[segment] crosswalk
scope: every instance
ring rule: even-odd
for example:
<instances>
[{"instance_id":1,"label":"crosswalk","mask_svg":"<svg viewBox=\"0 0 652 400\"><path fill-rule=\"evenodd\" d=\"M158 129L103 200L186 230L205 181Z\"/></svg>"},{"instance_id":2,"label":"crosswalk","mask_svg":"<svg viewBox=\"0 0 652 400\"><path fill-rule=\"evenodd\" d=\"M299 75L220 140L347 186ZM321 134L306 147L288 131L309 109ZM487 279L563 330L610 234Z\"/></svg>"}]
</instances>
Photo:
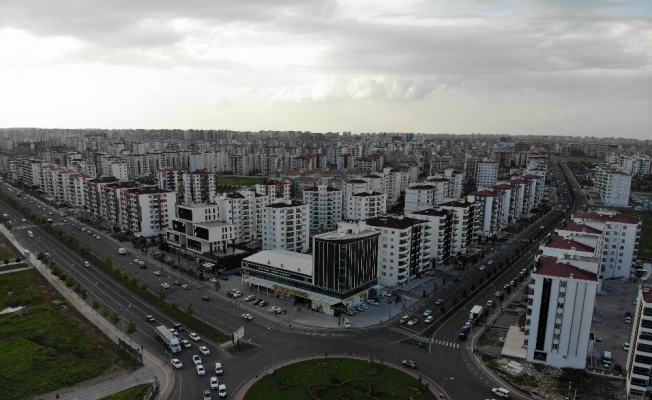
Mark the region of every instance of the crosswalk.
<instances>
[{"instance_id":1,"label":"crosswalk","mask_svg":"<svg viewBox=\"0 0 652 400\"><path fill-rule=\"evenodd\" d=\"M387 327L389 328L387 329L402 335L409 336L413 336L417 334L418 334L418 332L410 330L410 329L393 326Z\"/></svg>"},{"instance_id":2,"label":"crosswalk","mask_svg":"<svg viewBox=\"0 0 652 400\"><path fill-rule=\"evenodd\" d=\"M460 347L459 343L453 342L444 341L440 340L435 340L434 339L433 344L440 345L453 348L458 348Z\"/></svg>"}]
</instances>

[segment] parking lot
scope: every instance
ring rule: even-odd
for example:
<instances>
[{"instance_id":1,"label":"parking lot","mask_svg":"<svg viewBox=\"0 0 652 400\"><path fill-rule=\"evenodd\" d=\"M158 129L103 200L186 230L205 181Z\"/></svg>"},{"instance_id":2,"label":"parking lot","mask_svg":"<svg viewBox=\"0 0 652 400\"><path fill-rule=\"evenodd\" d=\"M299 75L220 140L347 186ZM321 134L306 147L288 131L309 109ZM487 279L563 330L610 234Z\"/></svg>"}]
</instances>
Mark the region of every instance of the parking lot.
<instances>
[{"instance_id":1,"label":"parking lot","mask_svg":"<svg viewBox=\"0 0 652 400\"><path fill-rule=\"evenodd\" d=\"M637 298L639 284L621 280L605 280L603 284L603 290L597 295L592 326L592 332L600 337L601 341L594 343L594 355L591 360L591 365L598 368L602 365L597 354L597 350L601 354L606 350L612 353L611 370L617 363L625 369L628 353L623 348L624 342L630 342L632 325L625 323L625 316L626 312L634 313L635 306L633 301Z\"/></svg>"}]
</instances>

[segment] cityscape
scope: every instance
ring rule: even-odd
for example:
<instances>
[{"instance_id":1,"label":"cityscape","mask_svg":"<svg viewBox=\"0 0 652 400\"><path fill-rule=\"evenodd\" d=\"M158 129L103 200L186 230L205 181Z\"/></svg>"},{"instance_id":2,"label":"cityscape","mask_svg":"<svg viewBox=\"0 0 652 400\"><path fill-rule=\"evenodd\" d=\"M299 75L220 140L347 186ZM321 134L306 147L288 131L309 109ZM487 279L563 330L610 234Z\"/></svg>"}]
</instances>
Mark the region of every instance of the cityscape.
<instances>
[{"instance_id":1,"label":"cityscape","mask_svg":"<svg viewBox=\"0 0 652 400\"><path fill-rule=\"evenodd\" d=\"M149 399L336 400L589 399L652 399L652 186L652 15L648 4L633 2L422 2L281 2L276 4L194 1L187 4L81 4L65 0L50 4L0 3L0 105L0 291L1 399L124 400Z\"/></svg>"}]
</instances>

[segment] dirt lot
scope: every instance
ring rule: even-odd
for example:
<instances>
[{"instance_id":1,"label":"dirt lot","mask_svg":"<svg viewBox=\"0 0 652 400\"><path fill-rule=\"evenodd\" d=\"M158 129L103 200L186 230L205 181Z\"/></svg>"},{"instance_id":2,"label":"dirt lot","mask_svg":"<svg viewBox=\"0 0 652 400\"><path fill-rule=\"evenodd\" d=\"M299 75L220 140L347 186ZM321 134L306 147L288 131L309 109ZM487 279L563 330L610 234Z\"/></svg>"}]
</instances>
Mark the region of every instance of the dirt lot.
<instances>
[{"instance_id":1,"label":"dirt lot","mask_svg":"<svg viewBox=\"0 0 652 400\"><path fill-rule=\"evenodd\" d=\"M18 256L22 256L17 250L5 236L0 234L0 262L6 258L12 261Z\"/></svg>"}]
</instances>

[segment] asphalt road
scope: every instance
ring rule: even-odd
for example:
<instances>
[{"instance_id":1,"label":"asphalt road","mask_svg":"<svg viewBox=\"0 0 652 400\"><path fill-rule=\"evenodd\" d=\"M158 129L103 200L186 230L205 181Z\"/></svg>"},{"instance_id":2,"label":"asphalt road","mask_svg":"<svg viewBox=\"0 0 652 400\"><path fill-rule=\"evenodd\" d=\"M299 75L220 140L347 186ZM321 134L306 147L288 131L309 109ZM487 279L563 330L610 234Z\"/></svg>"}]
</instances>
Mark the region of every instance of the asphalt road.
<instances>
[{"instance_id":1,"label":"asphalt road","mask_svg":"<svg viewBox=\"0 0 652 400\"><path fill-rule=\"evenodd\" d=\"M445 389L451 399L485 398L490 395L490 389L495 385L483 377L471 361L465 348L433 344L430 352L399 343L405 336L395 323L389 326L357 330L315 331L293 328L260 317L246 323L241 317L241 310L235 305L222 300L207 302L201 301L201 295L217 296L210 282L189 281L150 259L146 270L138 269L133 262L137 251L129 246L117 243L100 233L101 240L80 232L67 223L52 210L40 209L37 201L23 196L23 203L39 214L46 215L51 211L54 222L75 236L80 243L87 245L95 255L106 257L114 256L114 264L118 265L156 291L161 283L168 283L167 300L175 300L182 308L190 303L194 305L195 316L229 333L245 325L245 339L257 344L257 348L234 356L203 340L176 355L185 365L176 375L176 384L172 398L185 399L200 399L204 390L209 389L209 380L215 362L221 362L225 370L220 382L225 384L231 397L245 382L273 364L300 357L340 353L368 355L398 364L404 359L412 359L417 363L419 372ZM19 242L33 253L46 252L90 292L90 299L97 298L117 312L125 319L137 322L138 331L132 337L134 341L167 361L170 357L154 334L154 326L161 323L169 327L175 322L148 305L94 268L85 268L83 259L59 243L38 227L26 222L14 210L2 204L14 226L13 232ZM495 287L501 287L512 279L521 269L531 265L537 247L534 243L531 249L468 303L467 308L494 298ZM450 283L413 312L420 315L425 309L439 310L434 304L436 297L441 297L447 304L454 296L461 300L461 292L473 284L473 277L480 278L480 272L474 267L464 272L460 283ZM463 308L439 327L433 339L457 344L457 334L469 315ZM558 197L562 210L556 208L538 223L523 231L518 238L524 241L534 236L543 225L547 231L558 217L564 213L564 201L571 205L571 194L562 190ZM204 377L197 376L191 358L195 354L200 355L197 345L207 345L212 353L208 356L201 356L207 371ZM495 266L525 244L509 243L498 253L492 254L482 263L490 268L487 262L490 258ZM568 174L572 191L580 190L571 173L562 165L563 172ZM191 290L184 290L172 284L175 279L190 284ZM116 252L119 247L131 249L132 257L121 256ZM572 204L572 212L586 205L586 198ZM143 318L150 313L157 319L157 324L148 324ZM0 186L5 193L15 195L4 182ZM560 177L561 171L554 165L553 172ZM27 237L27 230L33 231L35 238ZM182 338L188 339L188 332L182 332ZM155 275L154 271L162 271L161 277ZM426 325L413 327L424 330Z\"/></svg>"}]
</instances>

